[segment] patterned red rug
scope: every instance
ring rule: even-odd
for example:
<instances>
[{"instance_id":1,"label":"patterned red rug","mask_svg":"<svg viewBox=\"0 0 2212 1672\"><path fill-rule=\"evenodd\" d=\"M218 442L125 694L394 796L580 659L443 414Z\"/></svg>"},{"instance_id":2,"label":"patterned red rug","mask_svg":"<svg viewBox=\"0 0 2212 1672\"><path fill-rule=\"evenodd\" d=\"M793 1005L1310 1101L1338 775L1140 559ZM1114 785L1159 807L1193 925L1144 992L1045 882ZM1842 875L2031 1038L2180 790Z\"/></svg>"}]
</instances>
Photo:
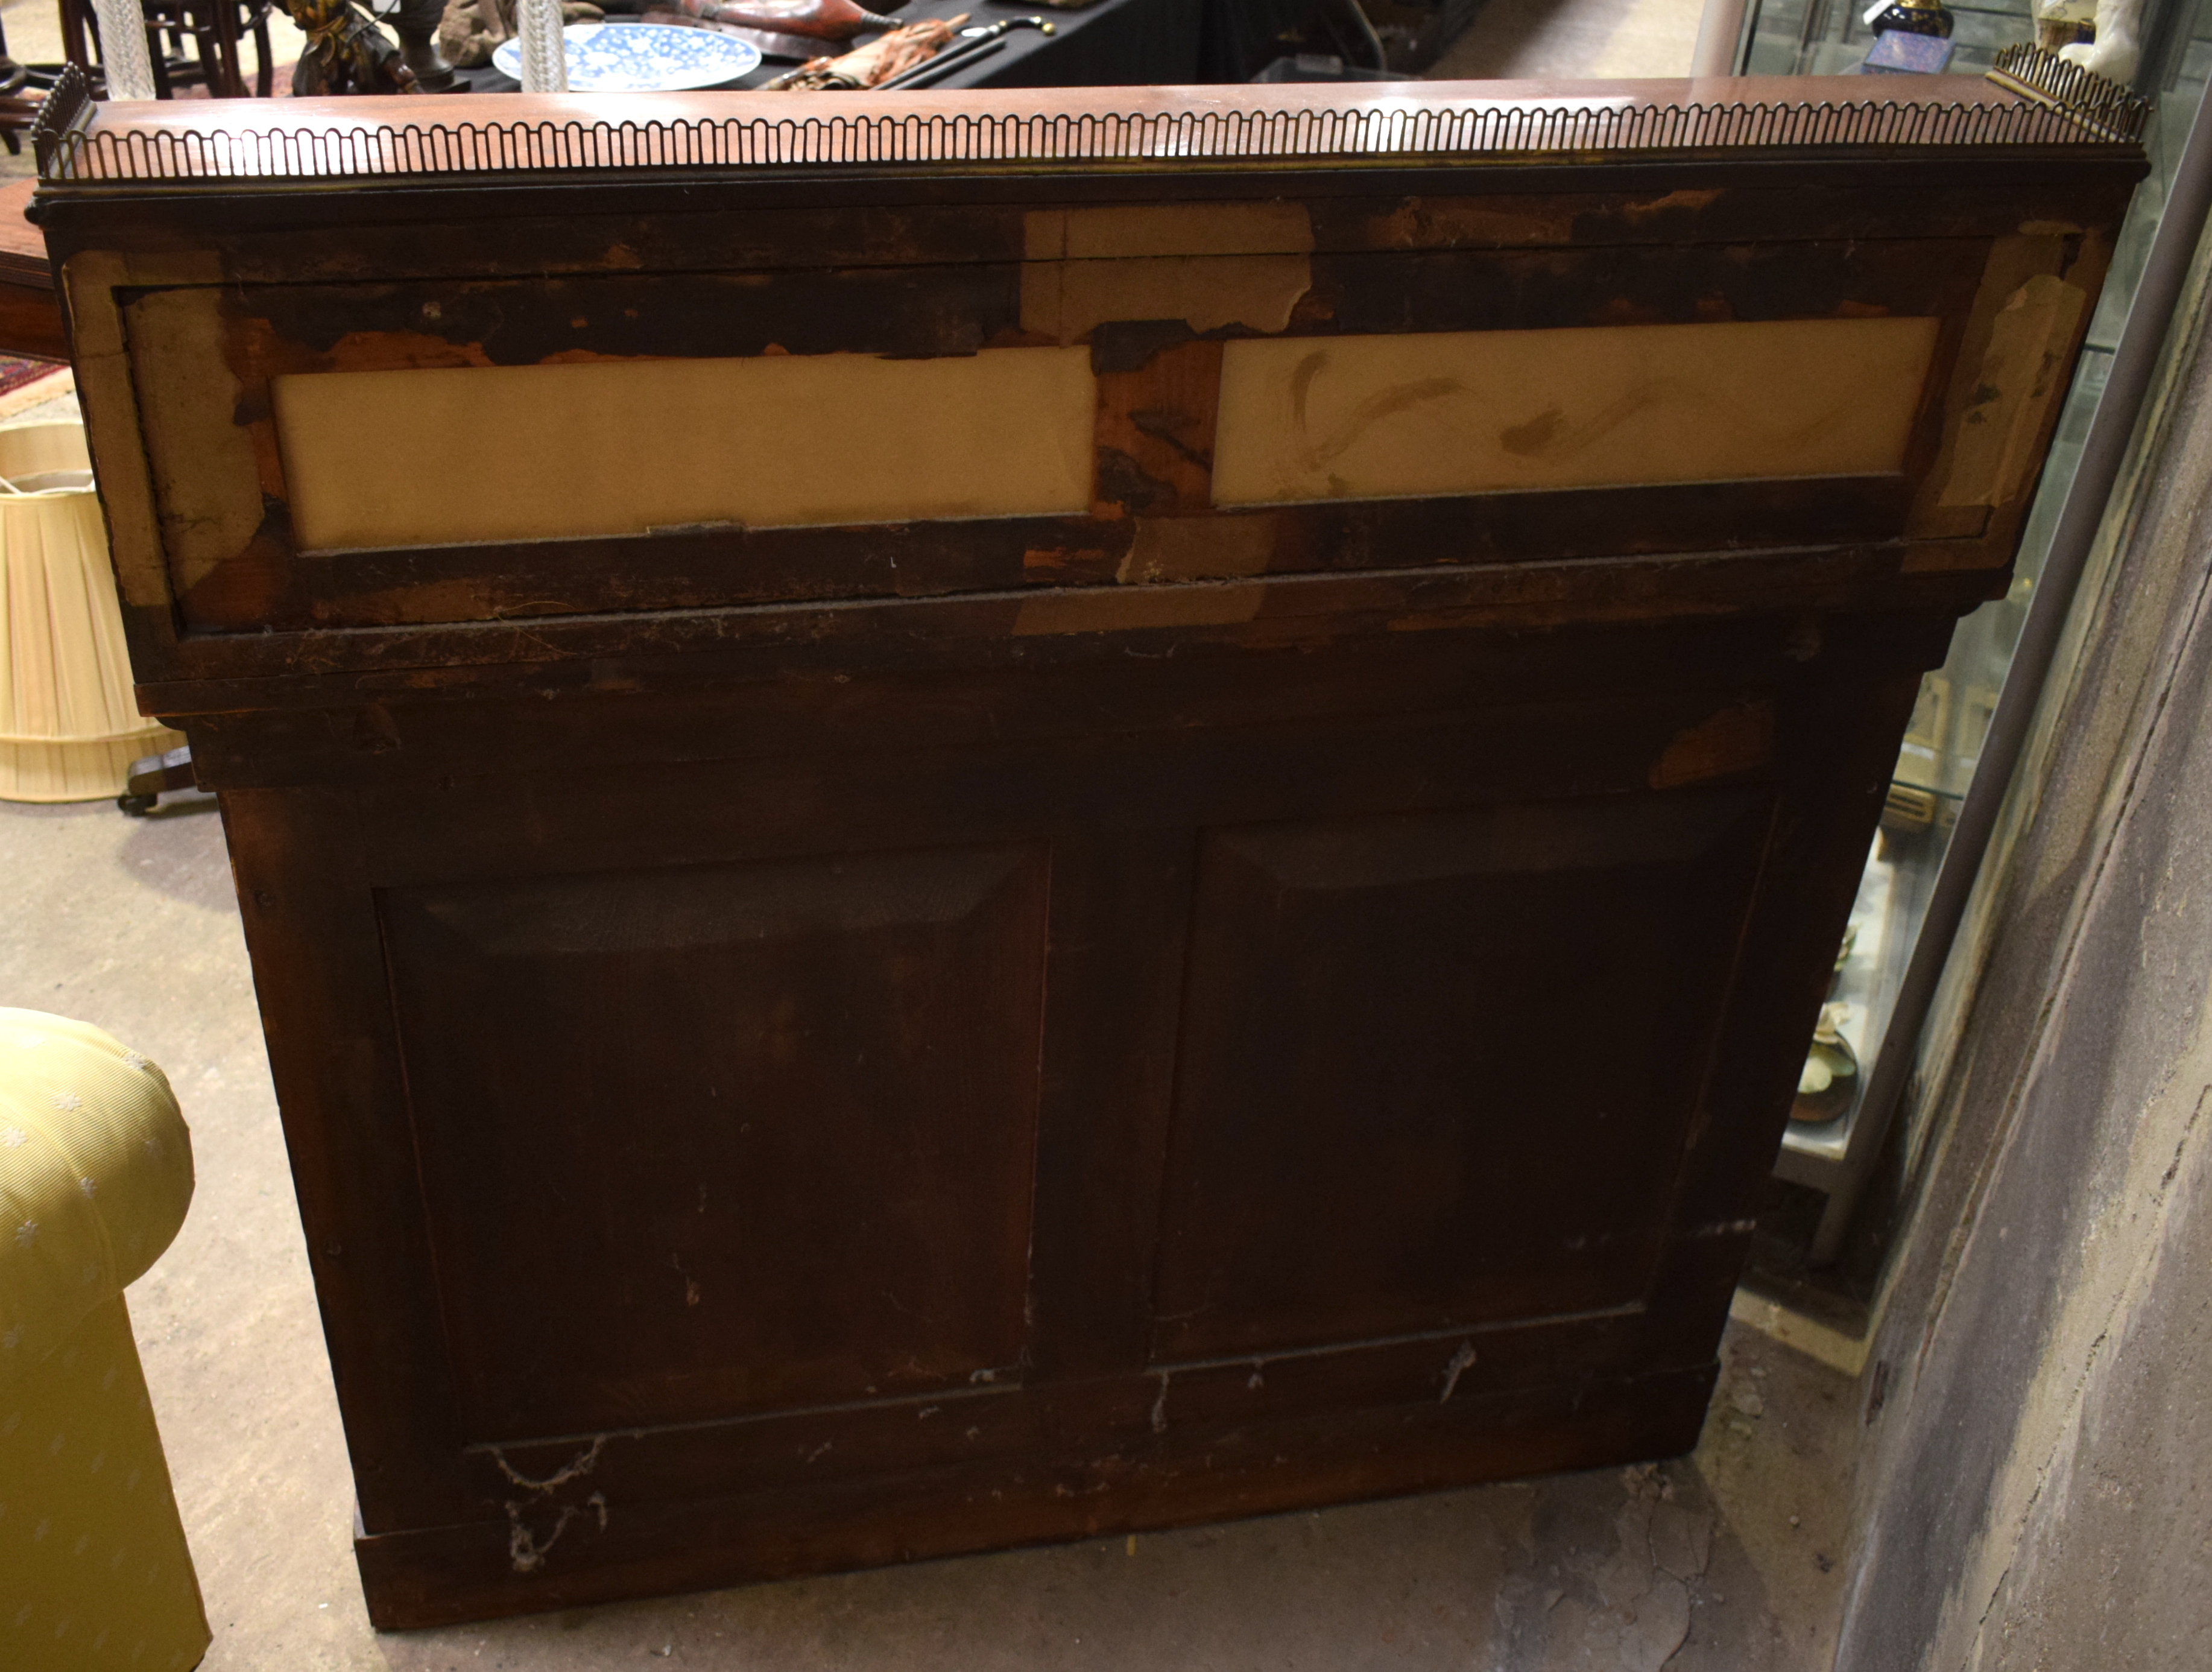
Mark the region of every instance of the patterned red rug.
<instances>
[{"instance_id":1,"label":"patterned red rug","mask_svg":"<svg viewBox=\"0 0 2212 1672\"><path fill-rule=\"evenodd\" d=\"M31 409L58 397L72 394L75 386L71 369L67 363L25 356L0 355L0 423L13 422Z\"/></svg>"},{"instance_id":2,"label":"patterned red rug","mask_svg":"<svg viewBox=\"0 0 2212 1672\"><path fill-rule=\"evenodd\" d=\"M40 380L66 369L66 362L20 356L0 355L0 399Z\"/></svg>"}]
</instances>

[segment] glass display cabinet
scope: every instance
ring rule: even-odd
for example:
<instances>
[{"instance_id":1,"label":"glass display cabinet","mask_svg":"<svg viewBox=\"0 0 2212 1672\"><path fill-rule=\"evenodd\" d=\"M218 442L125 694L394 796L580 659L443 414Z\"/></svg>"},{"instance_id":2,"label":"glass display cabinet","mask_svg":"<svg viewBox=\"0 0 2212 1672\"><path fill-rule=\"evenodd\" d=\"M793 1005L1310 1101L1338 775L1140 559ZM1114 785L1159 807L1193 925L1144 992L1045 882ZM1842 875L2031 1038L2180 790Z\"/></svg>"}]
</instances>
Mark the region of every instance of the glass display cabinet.
<instances>
[{"instance_id":1,"label":"glass display cabinet","mask_svg":"<svg viewBox=\"0 0 2212 1672\"><path fill-rule=\"evenodd\" d=\"M1918 1053L1918 1017L1905 1018L1893 1039L1890 1023L1963 800L1975 772L2091 422L2102 402L2113 354L2166 209L2168 187L2212 70L2212 8L2197 0L2148 0L2143 21L2143 55L2133 86L2155 103L2146 140L2153 172L2137 192L2121 235L2106 287L2093 319L2025 532L2009 590L1961 620L1942 666L1927 675L1896 761L1887 799L1837 963L1836 977L1776 1169L1780 1178L1829 1194L1831 1204L1813 1244L1816 1260L1838 1253L1859 1184L1886 1134L1860 1117L1883 1052ZM1837 76L1856 71L1875 40L1863 5L1854 0L1765 0L1748 14L1740 61L1747 75ZM1984 73L2005 49L2034 39L2032 0L1995 5L1951 4L1954 73ZM1909 1095L1898 1104L1903 1158L1917 1156L1928 1138L1924 1113ZM1926 79L1896 76L1881 82L1896 88Z\"/></svg>"}]
</instances>

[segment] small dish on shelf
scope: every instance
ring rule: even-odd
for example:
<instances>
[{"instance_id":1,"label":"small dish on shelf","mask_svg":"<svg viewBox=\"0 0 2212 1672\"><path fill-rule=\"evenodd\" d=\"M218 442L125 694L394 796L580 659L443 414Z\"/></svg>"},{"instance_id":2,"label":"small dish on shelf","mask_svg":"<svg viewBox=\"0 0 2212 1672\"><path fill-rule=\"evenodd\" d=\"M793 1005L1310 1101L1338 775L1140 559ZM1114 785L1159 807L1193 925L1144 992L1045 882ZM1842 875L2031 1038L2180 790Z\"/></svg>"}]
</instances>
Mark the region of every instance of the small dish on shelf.
<instances>
[{"instance_id":1,"label":"small dish on shelf","mask_svg":"<svg viewBox=\"0 0 2212 1672\"><path fill-rule=\"evenodd\" d=\"M635 93L706 89L728 85L760 65L762 52L751 44L714 31L647 23L578 23L563 28L568 86L571 92ZM521 80L521 45L518 38L503 43L493 52L494 67L518 81Z\"/></svg>"},{"instance_id":2,"label":"small dish on shelf","mask_svg":"<svg viewBox=\"0 0 2212 1672\"><path fill-rule=\"evenodd\" d=\"M1803 1067L1790 1115L1792 1122L1809 1125L1831 1122L1849 1110L1856 1097L1859 1064L1855 1050L1840 1029L1851 1006L1844 1002L1824 1005Z\"/></svg>"}]
</instances>

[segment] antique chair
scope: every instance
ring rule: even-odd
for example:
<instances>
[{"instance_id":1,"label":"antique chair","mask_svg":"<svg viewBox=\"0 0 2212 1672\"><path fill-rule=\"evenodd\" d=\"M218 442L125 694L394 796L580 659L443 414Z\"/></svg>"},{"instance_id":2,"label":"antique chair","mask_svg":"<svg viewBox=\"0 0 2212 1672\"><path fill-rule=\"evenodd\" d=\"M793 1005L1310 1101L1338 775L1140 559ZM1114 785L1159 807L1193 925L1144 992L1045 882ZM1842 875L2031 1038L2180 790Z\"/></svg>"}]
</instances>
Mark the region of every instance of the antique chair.
<instances>
[{"instance_id":1,"label":"antique chair","mask_svg":"<svg viewBox=\"0 0 2212 1672\"><path fill-rule=\"evenodd\" d=\"M0 29L0 140L10 155L21 155L21 133L27 130L36 113L36 102L22 96L30 81L29 72L9 52L4 29Z\"/></svg>"},{"instance_id":2,"label":"antique chair","mask_svg":"<svg viewBox=\"0 0 2212 1672\"><path fill-rule=\"evenodd\" d=\"M275 67L269 33L274 0L141 0L149 33L149 57L158 98L172 98L175 88L204 85L210 97L270 96ZM91 0L60 0L64 52L66 61L90 70L99 46L97 21ZM242 44L250 36L257 53L253 82L249 90L243 67Z\"/></svg>"},{"instance_id":3,"label":"antique chair","mask_svg":"<svg viewBox=\"0 0 2212 1672\"><path fill-rule=\"evenodd\" d=\"M121 1292L168 1244L180 1225L194 1186L189 1135L161 1070L94 1026L33 1011L0 1008L0 1665L56 1672L127 1667L161 1672L197 1665L210 1639Z\"/></svg>"}]
</instances>

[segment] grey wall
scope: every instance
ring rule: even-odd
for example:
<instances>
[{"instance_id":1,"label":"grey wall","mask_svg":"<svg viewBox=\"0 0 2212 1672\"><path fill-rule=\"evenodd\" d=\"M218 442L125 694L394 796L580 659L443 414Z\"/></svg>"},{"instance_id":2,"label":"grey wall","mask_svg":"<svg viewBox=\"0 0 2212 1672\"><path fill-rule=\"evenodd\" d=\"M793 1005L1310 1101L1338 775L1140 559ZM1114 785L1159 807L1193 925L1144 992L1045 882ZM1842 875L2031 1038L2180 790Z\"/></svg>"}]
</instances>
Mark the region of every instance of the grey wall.
<instances>
[{"instance_id":1,"label":"grey wall","mask_svg":"<svg viewBox=\"0 0 2212 1672\"><path fill-rule=\"evenodd\" d=\"M1946 1085L1917 1202L1862 1386L1868 1429L1857 1480L1858 1540L1837 1665L1840 1671L2212 1668L2212 358L2203 351L2199 291L2196 338L2185 350L2133 532L2121 543L2101 612L2089 622L2078 678L2048 705L2050 780L2032 820L1989 882L1998 932Z\"/></svg>"}]
</instances>

